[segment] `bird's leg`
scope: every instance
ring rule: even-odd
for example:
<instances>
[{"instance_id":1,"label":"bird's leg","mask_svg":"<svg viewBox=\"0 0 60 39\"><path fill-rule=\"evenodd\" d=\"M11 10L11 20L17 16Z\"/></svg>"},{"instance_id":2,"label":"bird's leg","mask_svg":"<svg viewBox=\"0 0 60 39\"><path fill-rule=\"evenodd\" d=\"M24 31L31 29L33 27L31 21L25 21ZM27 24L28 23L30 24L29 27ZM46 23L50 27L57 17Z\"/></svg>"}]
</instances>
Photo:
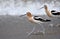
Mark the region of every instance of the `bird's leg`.
<instances>
[{"instance_id":1,"label":"bird's leg","mask_svg":"<svg viewBox=\"0 0 60 39\"><path fill-rule=\"evenodd\" d=\"M39 28L40 30L38 32L42 33L42 34L45 34L45 28L44 27L43 24L39 24L41 26L41 29ZM41 31L40 31L41 30Z\"/></svg>"},{"instance_id":2,"label":"bird's leg","mask_svg":"<svg viewBox=\"0 0 60 39\"><path fill-rule=\"evenodd\" d=\"M34 26L32 31L29 33L28 33L27 37L31 35L35 30L35 26Z\"/></svg>"}]
</instances>

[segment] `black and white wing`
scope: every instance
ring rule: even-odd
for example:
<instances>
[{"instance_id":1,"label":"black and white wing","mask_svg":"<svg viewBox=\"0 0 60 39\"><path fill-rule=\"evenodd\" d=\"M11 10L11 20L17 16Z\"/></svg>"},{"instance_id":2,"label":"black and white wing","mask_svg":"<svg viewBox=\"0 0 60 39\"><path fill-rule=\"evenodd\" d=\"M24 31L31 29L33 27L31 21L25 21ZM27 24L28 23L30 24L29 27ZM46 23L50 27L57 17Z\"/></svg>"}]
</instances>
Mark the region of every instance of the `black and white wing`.
<instances>
[{"instance_id":1,"label":"black and white wing","mask_svg":"<svg viewBox=\"0 0 60 39\"><path fill-rule=\"evenodd\" d=\"M52 20L46 19L44 19L40 17L34 17L34 19L39 21L46 22L50 22Z\"/></svg>"},{"instance_id":2,"label":"black and white wing","mask_svg":"<svg viewBox=\"0 0 60 39\"><path fill-rule=\"evenodd\" d=\"M60 15L60 12L55 11L57 10L53 10L50 12L54 15Z\"/></svg>"}]
</instances>

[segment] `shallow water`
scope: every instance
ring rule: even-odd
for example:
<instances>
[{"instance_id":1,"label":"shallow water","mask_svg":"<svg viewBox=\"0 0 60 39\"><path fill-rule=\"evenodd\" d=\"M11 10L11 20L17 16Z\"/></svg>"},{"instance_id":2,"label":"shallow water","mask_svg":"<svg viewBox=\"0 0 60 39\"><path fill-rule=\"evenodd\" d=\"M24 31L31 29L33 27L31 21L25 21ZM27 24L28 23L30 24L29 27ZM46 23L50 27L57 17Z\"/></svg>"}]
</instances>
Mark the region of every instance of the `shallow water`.
<instances>
[{"instance_id":1,"label":"shallow water","mask_svg":"<svg viewBox=\"0 0 60 39\"><path fill-rule=\"evenodd\" d=\"M36 28L35 32L39 29L37 28L42 28L39 26L43 26L41 25L35 24L30 23L26 18L27 17L23 17L13 16L0 16L0 39L60 39L60 27L55 27L57 26L51 27L48 25L51 23L53 23L53 24L58 23L56 24L60 23L58 19L55 19L56 22L54 23L53 22L55 21L50 22L50 23L44 24L43 25L44 26L46 31L45 35L44 35L40 33L30 35L32 36L26 37L28 34L27 32L31 32L34 26L36 26ZM44 17L43 15L42 17ZM46 17L46 16L45 15L45 17Z\"/></svg>"}]
</instances>

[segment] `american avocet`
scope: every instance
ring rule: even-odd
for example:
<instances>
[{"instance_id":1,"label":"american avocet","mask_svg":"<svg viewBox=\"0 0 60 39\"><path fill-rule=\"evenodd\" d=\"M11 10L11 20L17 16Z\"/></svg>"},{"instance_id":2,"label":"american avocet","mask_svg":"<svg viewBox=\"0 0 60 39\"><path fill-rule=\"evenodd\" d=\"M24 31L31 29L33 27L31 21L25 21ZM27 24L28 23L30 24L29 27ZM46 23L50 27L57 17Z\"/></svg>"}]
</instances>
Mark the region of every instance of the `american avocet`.
<instances>
[{"instance_id":1,"label":"american avocet","mask_svg":"<svg viewBox=\"0 0 60 39\"><path fill-rule=\"evenodd\" d=\"M35 23L39 23L50 22L52 20L44 19L38 16L34 16L29 12L27 12L27 16L28 20Z\"/></svg>"},{"instance_id":2,"label":"american avocet","mask_svg":"<svg viewBox=\"0 0 60 39\"><path fill-rule=\"evenodd\" d=\"M54 11L56 10L49 11L47 5L44 5L45 10L46 14L50 17L60 17L60 12Z\"/></svg>"},{"instance_id":3,"label":"american avocet","mask_svg":"<svg viewBox=\"0 0 60 39\"><path fill-rule=\"evenodd\" d=\"M50 20L41 18L37 16L33 16L30 12L27 12L26 14L29 21L33 23L39 24L42 23L46 23L52 21ZM35 30L35 27L33 27L33 30L29 33L28 34L29 37ZM45 29L42 31L41 31L44 35L45 33ZM42 27L43 29L43 26Z\"/></svg>"}]
</instances>

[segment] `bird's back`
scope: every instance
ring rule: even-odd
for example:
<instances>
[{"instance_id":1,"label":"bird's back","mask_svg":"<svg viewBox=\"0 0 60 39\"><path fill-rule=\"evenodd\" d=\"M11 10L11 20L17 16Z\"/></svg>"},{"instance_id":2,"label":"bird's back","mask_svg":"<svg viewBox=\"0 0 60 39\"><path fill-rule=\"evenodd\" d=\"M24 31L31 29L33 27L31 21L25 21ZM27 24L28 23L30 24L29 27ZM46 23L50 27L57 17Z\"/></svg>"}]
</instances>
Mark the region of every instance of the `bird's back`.
<instances>
[{"instance_id":1,"label":"bird's back","mask_svg":"<svg viewBox=\"0 0 60 39\"><path fill-rule=\"evenodd\" d=\"M57 10L53 10L50 12L54 15L60 15L60 12L55 11Z\"/></svg>"},{"instance_id":2,"label":"bird's back","mask_svg":"<svg viewBox=\"0 0 60 39\"><path fill-rule=\"evenodd\" d=\"M40 18L38 17L34 17L34 19L42 22L50 22L52 20Z\"/></svg>"}]
</instances>

